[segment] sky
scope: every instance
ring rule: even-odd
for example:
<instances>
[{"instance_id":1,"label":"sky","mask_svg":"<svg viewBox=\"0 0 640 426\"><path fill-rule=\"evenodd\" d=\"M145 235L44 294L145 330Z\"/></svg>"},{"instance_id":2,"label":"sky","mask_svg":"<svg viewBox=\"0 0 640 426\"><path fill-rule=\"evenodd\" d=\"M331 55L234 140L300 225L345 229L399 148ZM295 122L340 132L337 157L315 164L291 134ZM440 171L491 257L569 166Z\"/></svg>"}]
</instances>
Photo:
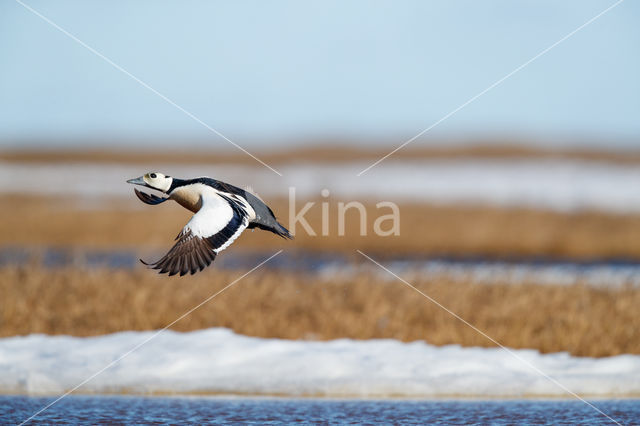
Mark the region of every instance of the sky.
<instances>
[{"instance_id":1,"label":"sky","mask_svg":"<svg viewBox=\"0 0 640 426\"><path fill-rule=\"evenodd\" d=\"M126 71L121 71L14 0L0 2L0 147L94 144L125 145L135 140L142 146L164 143L206 144L210 148L229 148L229 143L214 130L246 147L271 147L325 140L347 140L354 144L380 143L397 145L429 127L616 2L611 0L531 1L324 1L320 2L198 1L114 1L24 0L26 4ZM614 148L640 148L640 3L626 0L419 137L419 143L427 144L445 140L515 139L553 145L573 144Z\"/></svg>"}]
</instances>

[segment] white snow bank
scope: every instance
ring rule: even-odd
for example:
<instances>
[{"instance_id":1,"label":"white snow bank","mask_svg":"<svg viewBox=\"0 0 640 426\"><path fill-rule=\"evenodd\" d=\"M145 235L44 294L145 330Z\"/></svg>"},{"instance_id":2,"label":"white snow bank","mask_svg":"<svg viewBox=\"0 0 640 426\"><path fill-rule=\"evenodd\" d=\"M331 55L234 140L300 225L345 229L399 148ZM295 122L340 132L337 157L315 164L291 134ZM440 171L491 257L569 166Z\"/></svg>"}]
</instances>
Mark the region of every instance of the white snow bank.
<instances>
[{"instance_id":1,"label":"white snow bank","mask_svg":"<svg viewBox=\"0 0 640 426\"><path fill-rule=\"evenodd\" d=\"M263 166L229 165L156 165L153 169L175 176L186 178L206 175L241 186L250 185L264 197L288 197L288 187L295 187L297 199L308 197L319 198L322 189L329 189L334 199L346 201L368 199L378 200L426 202L451 204L464 203L510 206L522 206L565 211L569 210L590 209L623 213L640 211L640 168L633 165L563 159L479 159L427 160L406 161L386 160L358 178L357 173L369 166L369 162L356 162L340 164L304 163L279 167L282 178ZM125 180L146 173L150 167L146 165L96 164L25 164L0 162L0 193L39 193L73 195L88 198L106 196L125 197L140 205L137 199L132 195L133 189Z\"/></svg>"},{"instance_id":2,"label":"white snow bank","mask_svg":"<svg viewBox=\"0 0 640 426\"><path fill-rule=\"evenodd\" d=\"M356 341L345 339L326 342L297 341L254 338L235 334L227 329L215 328L187 333L164 332L80 388L78 392L171 392L272 394L377 397L497 396L506 397L539 396L569 396L566 392L502 349L464 348L457 346L435 347L422 342L404 343L393 340ZM0 392L36 394L62 392L75 386L150 336L154 332L126 332L87 338L38 335L0 339ZM572 357L565 353L542 355L533 350L516 350L517 354L576 393L593 396L627 396L640 394L640 356L627 355L598 359Z\"/></svg>"}]
</instances>

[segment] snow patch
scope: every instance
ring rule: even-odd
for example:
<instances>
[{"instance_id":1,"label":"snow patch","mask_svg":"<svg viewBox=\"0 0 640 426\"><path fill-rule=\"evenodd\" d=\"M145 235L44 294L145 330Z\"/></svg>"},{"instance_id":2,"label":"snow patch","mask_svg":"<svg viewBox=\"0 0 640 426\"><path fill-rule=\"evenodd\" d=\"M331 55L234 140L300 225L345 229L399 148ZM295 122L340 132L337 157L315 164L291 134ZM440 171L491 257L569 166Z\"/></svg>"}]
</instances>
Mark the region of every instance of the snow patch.
<instances>
[{"instance_id":1,"label":"snow patch","mask_svg":"<svg viewBox=\"0 0 640 426\"><path fill-rule=\"evenodd\" d=\"M176 177L187 178L206 175L240 186L259 185L258 189L263 197L287 197L287 187L296 187L296 197L300 200L306 197L318 198L322 189L329 189L332 195L343 200L381 200L423 202L449 204L481 204L503 206L518 206L565 211L587 209L623 213L640 212L640 198L637 190L640 186L640 168L635 165L565 159L527 159L517 158L495 159L461 159L398 161L390 158L359 177L355 175L371 164L367 162L331 163L304 163L279 167L282 177L260 165L158 165L154 167ZM88 199L99 199L104 196L124 197L140 205L132 194L133 188L125 180L143 173L149 167L144 165L100 164L37 164L0 162L0 193L24 193L75 196Z\"/></svg>"},{"instance_id":2,"label":"snow patch","mask_svg":"<svg viewBox=\"0 0 640 426\"><path fill-rule=\"evenodd\" d=\"M422 342L405 343L393 340L374 340L358 341L345 339L323 342L256 338L238 335L227 329L214 328L186 333L164 331L80 388L78 392L121 392L220 393L383 397L396 396L409 397L476 396L480 397L569 396L565 391L504 350L491 348L465 348L455 345L438 347ZM154 334L156 332L123 332L104 336L84 338L64 336L33 335L0 339L0 393L56 394L72 388ZM514 350L517 355L578 394L593 396L628 396L640 394L640 356L628 355L597 359L573 357L565 353L541 354L533 350Z\"/></svg>"}]
</instances>

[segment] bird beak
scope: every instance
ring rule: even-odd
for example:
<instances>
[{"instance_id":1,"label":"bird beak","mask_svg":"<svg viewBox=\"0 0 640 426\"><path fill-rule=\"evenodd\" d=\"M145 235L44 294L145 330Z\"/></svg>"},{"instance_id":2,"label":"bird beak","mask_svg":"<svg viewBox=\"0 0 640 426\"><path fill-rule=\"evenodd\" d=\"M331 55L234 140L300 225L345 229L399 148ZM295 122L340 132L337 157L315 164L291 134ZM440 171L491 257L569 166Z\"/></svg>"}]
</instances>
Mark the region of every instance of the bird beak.
<instances>
[{"instance_id":1,"label":"bird beak","mask_svg":"<svg viewBox=\"0 0 640 426\"><path fill-rule=\"evenodd\" d=\"M144 181L143 176L140 176L140 177L132 179L127 180L127 184L128 183L136 185L148 186L146 182Z\"/></svg>"}]
</instances>

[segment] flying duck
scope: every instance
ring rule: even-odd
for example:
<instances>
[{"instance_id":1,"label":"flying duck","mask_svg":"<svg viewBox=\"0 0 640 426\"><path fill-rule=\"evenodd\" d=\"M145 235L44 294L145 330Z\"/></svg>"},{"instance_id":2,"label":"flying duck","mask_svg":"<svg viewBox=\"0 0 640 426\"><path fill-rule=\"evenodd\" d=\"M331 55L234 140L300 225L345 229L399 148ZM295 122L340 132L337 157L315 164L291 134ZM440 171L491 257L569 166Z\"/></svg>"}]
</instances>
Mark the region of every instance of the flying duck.
<instances>
[{"instance_id":1,"label":"flying duck","mask_svg":"<svg viewBox=\"0 0 640 426\"><path fill-rule=\"evenodd\" d=\"M143 202L150 205L156 205L171 199L195 213L176 238L177 242L161 259L153 263L148 263L140 259L142 263L162 273L182 276L188 273L194 274L211 264L218 253L226 248L247 228L257 228L269 231L289 240L293 238L289 231L277 221L271 209L260 199L249 190L244 190L232 185L207 177L200 177L192 179L179 179L156 172L150 172L138 178L127 180L127 183L147 187L164 193L168 197L161 197L134 189L136 196Z\"/></svg>"}]
</instances>

